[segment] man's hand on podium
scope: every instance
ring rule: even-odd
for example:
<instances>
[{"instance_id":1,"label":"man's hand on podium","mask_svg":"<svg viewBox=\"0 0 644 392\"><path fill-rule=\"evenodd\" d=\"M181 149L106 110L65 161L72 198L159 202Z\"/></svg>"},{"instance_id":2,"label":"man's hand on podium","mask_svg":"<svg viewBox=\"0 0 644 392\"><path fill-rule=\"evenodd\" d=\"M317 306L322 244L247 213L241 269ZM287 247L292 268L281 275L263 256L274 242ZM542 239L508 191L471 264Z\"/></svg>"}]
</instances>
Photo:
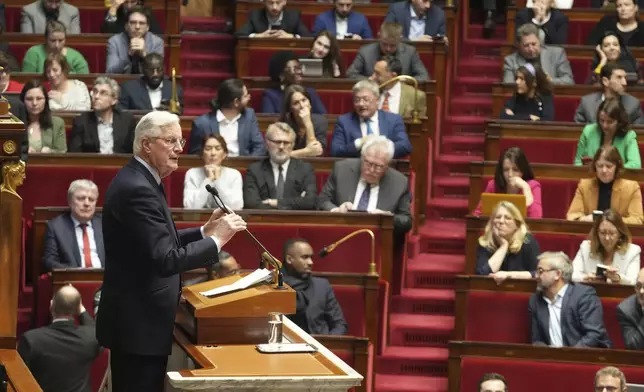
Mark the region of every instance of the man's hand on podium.
<instances>
[{"instance_id":1,"label":"man's hand on podium","mask_svg":"<svg viewBox=\"0 0 644 392\"><path fill-rule=\"evenodd\" d=\"M220 249L233 237L235 233L245 230L247 226L245 221L238 215L234 213L226 214L220 208L216 208L213 212L208 222L204 226L204 236L214 236L217 240Z\"/></svg>"}]
</instances>

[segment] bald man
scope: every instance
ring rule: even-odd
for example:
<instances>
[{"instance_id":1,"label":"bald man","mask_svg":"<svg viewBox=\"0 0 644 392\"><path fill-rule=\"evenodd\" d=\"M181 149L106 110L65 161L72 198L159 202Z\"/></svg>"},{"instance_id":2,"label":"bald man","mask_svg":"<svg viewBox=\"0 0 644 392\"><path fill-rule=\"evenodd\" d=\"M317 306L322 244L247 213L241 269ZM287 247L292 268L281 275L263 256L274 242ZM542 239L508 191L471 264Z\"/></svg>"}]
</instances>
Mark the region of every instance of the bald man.
<instances>
[{"instance_id":1,"label":"bald man","mask_svg":"<svg viewBox=\"0 0 644 392\"><path fill-rule=\"evenodd\" d=\"M635 293L627 298L619 304L616 310L617 317L620 324L624 342L627 349L636 350L644 350L644 269L640 269L634 288Z\"/></svg>"},{"instance_id":2,"label":"bald man","mask_svg":"<svg viewBox=\"0 0 644 392\"><path fill-rule=\"evenodd\" d=\"M50 325L28 331L21 337L18 347L18 352L43 390L52 392L65 391L91 392L90 375L91 366L94 360L101 352L101 348L95 337L94 321L82 304L81 296L77 289L69 285L61 288L55 293L50 306L53 321ZM74 321L77 316L81 325L76 325Z\"/></svg>"}]
</instances>

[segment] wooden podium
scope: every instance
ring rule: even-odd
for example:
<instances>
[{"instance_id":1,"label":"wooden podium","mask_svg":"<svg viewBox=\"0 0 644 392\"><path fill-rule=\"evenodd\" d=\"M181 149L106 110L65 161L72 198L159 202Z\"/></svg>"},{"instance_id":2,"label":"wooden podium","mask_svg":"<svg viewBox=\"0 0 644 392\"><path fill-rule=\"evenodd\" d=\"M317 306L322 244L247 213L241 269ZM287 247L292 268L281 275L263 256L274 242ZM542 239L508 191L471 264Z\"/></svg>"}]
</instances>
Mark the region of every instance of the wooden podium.
<instances>
[{"instance_id":1,"label":"wooden podium","mask_svg":"<svg viewBox=\"0 0 644 392\"><path fill-rule=\"evenodd\" d=\"M283 334L285 342L307 343L316 348L317 352L311 353L265 354L258 351L255 345L268 342L268 312L295 313L296 303L295 291L287 286L281 291L272 285L266 284L212 298L206 297L198 293L235 282L240 276L231 276L183 288L184 301L181 305L177 315L175 334L176 346L170 359L168 368L184 369L168 372L169 386L176 391L259 391L263 392L278 391L318 391L341 392L360 385L363 377L284 316Z\"/></svg>"}]
</instances>

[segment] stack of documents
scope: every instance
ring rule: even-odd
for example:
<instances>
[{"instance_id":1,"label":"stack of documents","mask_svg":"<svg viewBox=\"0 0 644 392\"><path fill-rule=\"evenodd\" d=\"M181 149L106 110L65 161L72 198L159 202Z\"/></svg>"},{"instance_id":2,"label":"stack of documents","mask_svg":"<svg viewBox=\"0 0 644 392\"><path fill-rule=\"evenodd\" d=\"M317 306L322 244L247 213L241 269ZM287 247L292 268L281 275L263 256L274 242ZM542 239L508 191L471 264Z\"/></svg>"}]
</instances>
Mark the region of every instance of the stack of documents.
<instances>
[{"instance_id":1,"label":"stack of documents","mask_svg":"<svg viewBox=\"0 0 644 392\"><path fill-rule=\"evenodd\" d=\"M214 296L220 295L231 292L245 289L249 287L259 283L267 280L271 278L272 271L264 268L262 269L258 269L246 276L229 285L218 287L208 291L200 292L201 295L209 297Z\"/></svg>"}]
</instances>

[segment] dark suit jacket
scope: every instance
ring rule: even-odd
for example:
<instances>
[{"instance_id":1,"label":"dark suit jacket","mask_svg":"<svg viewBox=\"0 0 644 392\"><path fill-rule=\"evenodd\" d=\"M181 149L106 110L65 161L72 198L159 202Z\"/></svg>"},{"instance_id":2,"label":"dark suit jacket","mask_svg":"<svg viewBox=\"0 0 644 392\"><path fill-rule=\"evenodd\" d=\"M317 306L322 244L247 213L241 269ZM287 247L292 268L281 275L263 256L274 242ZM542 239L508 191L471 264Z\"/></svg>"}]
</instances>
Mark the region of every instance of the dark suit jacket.
<instances>
[{"instance_id":1,"label":"dark suit jacket","mask_svg":"<svg viewBox=\"0 0 644 392\"><path fill-rule=\"evenodd\" d=\"M128 81L122 84L119 100L120 108L124 110L144 110L151 111L157 109L152 107L147 86L142 78ZM162 96L161 101L168 101L172 95L172 84L171 79L165 77L162 88ZM184 106L183 95L183 90L181 86L177 85L177 94L182 110Z\"/></svg>"},{"instance_id":2,"label":"dark suit jacket","mask_svg":"<svg viewBox=\"0 0 644 392\"><path fill-rule=\"evenodd\" d=\"M385 22L392 22L399 23L403 28L403 37L409 39L411 20L411 14L410 9L411 5L409 1L400 1L391 4L389 7L388 12L385 18ZM425 25L425 35L431 36L433 37L439 35L446 36L446 19L444 11L437 5L433 4L427 11Z\"/></svg>"},{"instance_id":3,"label":"dark suit jacket","mask_svg":"<svg viewBox=\"0 0 644 392\"><path fill-rule=\"evenodd\" d=\"M354 140L362 138L359 116L355 112L351 112L338 117L331 140L330 152L330 156L337 157L359 157L361 152L355 147ZM394 142L395 147L394 158L400 158L410 154L412 148L401 115L380 110L378 111L379 133Z\"/></svg>"},{"instance_id":4,"label":"dark suit jacket","mask_svg":"<svg viewBox=\"0 0 644 392\"><path fill-rule=\"evenodd\" d=\"M103 226L106 260L99 312L97 316L97 338L103 346L119 352L138 355L168 356L171 351L175 317L181 293L181 272L208 266L218 262L218 247L211 238L203 238L199 228L190 228L177 231L167 204L164 192L148 169L133 157L115 176L105 194L103 213Z\"/></svg>"},{"instance_id":5,"label":"dark suit jacket","mask_svg":"<svg viewBox=\"0 0 644 392\"><path fill-rule=\"evenodd\" d=\"M616 313L621 329L624 343L627 349L636 350L644 350L644 318L642 308L635 294L622 301L617 307Z\"/></svg>"},{"instance_id":6,"label":"dark suit jacket","mask_svg":"<svg viewBox=\"0 0 644 392\"><path fill-rule=\"evenodd\" d=\"M292 210L314 210L317 193L316 179L313 166L309 163L291 157L285 178L283 198L278 200L277 209ZM249 167L246 174L243 187L244 199L244 207L248 209L273 209L273 207L262 203L263 200L276 198L276 186L270 159L266 158L260 161L252 163Z\"/></svg>"},{"instance_id":7,"label":"dark suit jacket","mask_svg":"<svg viewBox=\"0 0 644 392\"><path fill-rule=\"evenodd\" d=\"M406 176L394 169L389 168L380 181L378 200L375 208L385 211L389 211L394 214L393 223L395 231L402 233L407 232L412 226L412 218L410 212L410 201L409 182ZM318 209L329 211L347 201L353 202L361 175L361 159L345 159L335 163L332 171L318 197L317 204Z\"/></svg>"},{"instance_id":8,"label":"dark suit jacket","mask_svg":"<svg viewBox=\"0 0 644 392\"><path fill-rule=\"evenodd\" d=\"M48 392L91 392L90 373L93 360L102 352L95 335L94 321L87 311L79 316L80 325L76 325L73 320L63 321L58 321L47 326L28 331L23 334L18 345L18 352L42 389Z\"/></svg>"},{"instance_id":9,"label":"dark suit jacket","mask_svg":"<svg viewBox=\"0 0 644 392\"><path fill-rule=\"evenodd\" d=\"M348 34L356 34L365 39L373 39L373 33L366 17L361 13L353 11L349 13L347 20L347 30ZM330 32L335 36L337 35L336 24L336 17L335 10L329 10L318 15L315 20L312 35L315 36L320 32L325 30Z\"/></svg>"},{"instance_id":10,"label":"dark suit jacket","mask_svg":"<svg viewBox=\"0 0 644 392\"><path fill-rule=\"evenodd\" d=\"M567 44L568 38L569 19L563 12L556 9L551 9L550 20L541 26L537 26L545 33L545 44L550 45L563 45ZM516 27L517 29L524 24L531 23L534 16L534 11L530 8L525 8L518 11L516 15Z\"/></svg>"},{"instance_id":11,"label":"dark suit jacket","mask_svg":"<svg viewBox=\"0 0 644 392\"><path fill-rule=\"evenodd\" d=\"M380 42L373 42L361 46L353 62L348 68L346 73L348 78L360 79L369 77L373 74L375 65L380 59L386 57L381 51ZM402 64L402 74L411 76L421 82L430 80L430 76L419 55L415 47L404 43L399 43L398 48L394 56L400 60Z\"/></svg>"},{"instance_id":12,"label":"dark suit jacket","mask_svg":"<svg viewBox=\"0 0 644 392\"><path fill-rule=\"evenodd\" d=\"M261 101L261 113L281 113L283 107L284 91L277 88L271 88L264 90ZM315 89L310 88L306 88L308 94L309 94L311 106L311 112L318 114L327 114L327 111L321 99Z\"/></svg>"},{"instance_id":13,"label":"dark suit jacket","mask_svg":"<svg viewBox=\"0 0 644 392\"><path fill-rule=\"evenodd\" d=\"M70 152L100 153L100 145L98 133L98 119L95 112L85 112L74 118L73 122L68 150ZM118 153L131 154L133 150L133 145L135 129L137 122L133 117L131 113L114 108L113 113L113 118L112 122L113 132L113 152Z\"/></svg>"},{"instance_id":14,"label":"dark suit jacket","mask_svg":"<svg viewBox=\"0 0 644 392\"><path fill-rule=\"evenodd\" d=\"M43 259L43 263L46 271L52 271L53 269L72 268L79 268L83 267L83 259L79 249L71 214L68 212L47 222L47 227L44 240ZM94 216L91 221L98 254L102 266L105 267L105 259L104 242L101 216Z\"/></svg>"},{"instance_id":15,"label":"dark suit jacket","mask_svg":"<svg viewBox=\"0 0 644 392\"><path fill-rule=\"evenodd\" d=\"M255 113L252 108L246 108L238 120L238 132L239 156L262 156L266 155L262 133L261 133ZM215 134L219 134L219 125L216 116L216 111L212 111L198 117L193 121L190 135L189 154L201 154L204 138L209 135Z\"/></svg>"},{"instance_id":16,"label":"dark suit jacket","mask_svg":"<svg viewBox=\"0 0 644 392\"><path fill-rule=\"evenodd\" d=\"M597 111L602 101L603 92L595 92L586 95L581 98L579 106L577 108L574 119L575 122L588 124L597 122ZM638 99L629 94L624 94L620 96L620 100L629 117L630 124L640 124L644 121L644 116L642 112L642 108Z\"/></svg>"},{"instance_id":17,"label":"dark suit jacket","mask_svg":"<svg viewBox=\"0 0 644 392\"><path fill-rule=\"evenodd\" d=\"M236 36L241 37L249 36L251 34L263 33L269 28L269 24L265 8L250 11L246 24L240 28L235 34ZM308 37L311 35L301 18L301 11L294 9L283 9L283 14L281 24L281 29L290 34L295 34L304 37Z\"/></svg>"},{"instance_id":18,"label":"dark suit jacket","mask_svg":"<svg viewBox=\"0 0 644 392\"><path fill-rule=\"evenodd\" d=\"M606 32L610 31L615 32L619 32L618 27L617 29L618 18L615 12L613 12L602 17L587 37L586 45L589 45L595 47L601 40ZM644 46L644 21L638 20L638 26L634 33L630 38L628 42L623 43L628 47L639 47Z\"/></svg>"},{"instance_id":19,"label":"dark suit jacket","mask_svg":"<svg viewBox=\"0 0 644 392\"><path fill-rule=\"evenodd\" d=\"M338 335L342 335L346 334L348 328L342 310L337 301L332 288L327 279L316 277L311 277L310 286L306 291L308 293L306 298L298 292L296 308L296 314L288 316L292 321L309 334ZM283 276L286 284L293 285L293 279L286 271Z\"/></svg>"},{"instance_id":20,"label":"dark suit jacket","mask_svg":"<svg viewBox=\"0 0 644 392\"><path fill-rule=\"evenodd\" d=\"M561 314L561 327L564 347L611 348L612 344L608 336L604 325L602 304L594 288L582 284L568 283L568 287L563 299ZM549 312L547 303L544 301L542 293L534 293L529 300L529 313L531 320L531 336L532 344L551 345L549 330Z\"/></svg>"}]
</instances>

